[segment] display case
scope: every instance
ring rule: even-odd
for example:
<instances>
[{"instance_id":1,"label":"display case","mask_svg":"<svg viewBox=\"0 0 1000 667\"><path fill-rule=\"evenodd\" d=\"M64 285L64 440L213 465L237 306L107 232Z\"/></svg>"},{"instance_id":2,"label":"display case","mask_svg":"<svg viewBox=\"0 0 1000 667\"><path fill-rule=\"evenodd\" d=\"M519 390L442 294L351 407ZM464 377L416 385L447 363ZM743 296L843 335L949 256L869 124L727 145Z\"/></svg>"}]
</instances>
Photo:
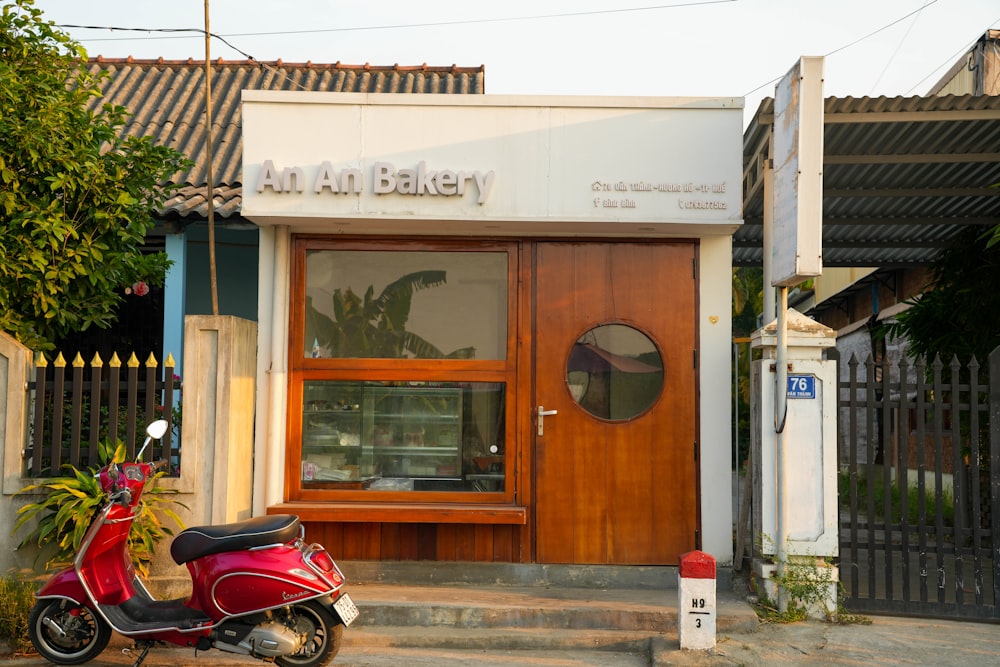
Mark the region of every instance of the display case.
<instances>
[{"instance_id":1,"label":"display case","mask_svg":"<svg viewBox=\"0 0 1000 667\"><path fill-rule=\"evenodd\" d=\"M460 389L422 386L396 386L392 387L366 387L364 391L363 412L362 459L370 464L372 473L377 477L400 479L399 486L407 486L407 480L461 480L462 462L462 393Z\"/></svg>"},{"instance_id":2,"label":"display case","mask_svg":"<svg viewBox=\"0 0 1000 667\"><path fill-rule=\"evenodd\" d=\"M389 386L337 381L305 381L303 385L302 448L302 483L306 488L365 488L391 490L411 490L462 480L462 390L458 388L419 385Z\"/></svg>"},{"instance_id":3,"label":"display case","mask_svg":"<svg viewBox=\"0 0 1000 667\"><path fill-rule=\"evenodd\" d=\"M308 381L303 386L302 446L302 480L314 486L332 482L358 482L367 471L362 471L362 421L363 385L359 383Z\"/></svg>"}]
</instances>

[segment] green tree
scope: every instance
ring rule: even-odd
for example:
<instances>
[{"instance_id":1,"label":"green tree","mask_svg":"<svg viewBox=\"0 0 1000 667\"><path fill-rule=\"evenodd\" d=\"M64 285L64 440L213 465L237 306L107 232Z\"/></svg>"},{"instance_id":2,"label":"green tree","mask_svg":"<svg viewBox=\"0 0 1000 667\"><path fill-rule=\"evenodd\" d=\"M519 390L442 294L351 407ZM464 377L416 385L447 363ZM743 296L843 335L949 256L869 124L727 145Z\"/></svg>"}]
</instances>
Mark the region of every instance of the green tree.
<instances>
[{"instance_id":1,"label":"green tree","mask_svg":"<svg viewBox=\"0 0 1000 667\"><path fill-rule=\"evenodd\" d=\"M733 270L733 303L732 307L733 321L733 335L737 337L746 337L758 328L758 319L763 311L763 269L759 267L740 267Z\"/></svg>"},{"instance_id":2,"label":"green tree","mask_svg":"<svg viewBox=\"0 0 1000 667\"><path fill-rule=\"evenodd\" d=\"M946 364L955 354L964 363L974 355L982 363L993 349L1000 345L1000 245L991 244L987 236L971 230L945 251L932 268L930 283L922 295L909 301L911 307L898 315L886 328L887 335L908 338L910 356L922 356L930 361L938 353Z\"/></svg>"},{"instance_id":3,"label":"green tree","mask_svg":"<svg viewBox=\"0 0 1000 667\"><path fill-rule=\"evenodd\" d=\"M758 267L740 267L733 270L732 276L733 297L732 310L734 338L747 338L758 328L758 319L763 310L763 269ZM747 460L750 447L750 409L751 387L750 383L751 353L750 345L740 342L737 346L736 370L733 390L738 401L738 440L736 444L740 463Z\"/></svg>"},{"instance_id":4,"label":"green tree","mask_svg":"<svg viewBox=\"0 0 1000 667\"><path fill-rule=\"evenodd\" d=\"M86 51L44 19L31 0L18 0L4 5L0 17L0 328L35 349L50 349L55 338L94 326L105 328L113 323L116 307L124 298L125 289L138 282L161 286L169 262L163 253L142 254L142 244L153 223L152 212L165 194L160 184L188 164L177 151L122 132L128 113L123 107L103 106L98 112L87 109L87 103L100 96L101 76L91 76L79 65L86 60Z\"/></svg>"}]
</instances>

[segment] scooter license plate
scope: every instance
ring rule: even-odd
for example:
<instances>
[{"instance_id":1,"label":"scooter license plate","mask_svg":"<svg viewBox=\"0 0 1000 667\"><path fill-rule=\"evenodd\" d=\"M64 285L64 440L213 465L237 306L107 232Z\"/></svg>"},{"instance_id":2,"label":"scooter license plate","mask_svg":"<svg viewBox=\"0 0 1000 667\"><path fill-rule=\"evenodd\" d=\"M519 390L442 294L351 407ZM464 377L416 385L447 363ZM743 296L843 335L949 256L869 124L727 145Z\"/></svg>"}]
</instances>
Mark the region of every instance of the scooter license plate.
<instances>
[{"instance_id":1,"label":"scooter license plate","mask_svg":"<svg viewBox=\"0 0 1000 667\"><path fill-rule=\"evenodd\" d=\"M344 592L334 603L334 608L338 613L345 626L349 626L359 615L359 611L355 604L348 594Z\"/></svg>"}]
</instances>

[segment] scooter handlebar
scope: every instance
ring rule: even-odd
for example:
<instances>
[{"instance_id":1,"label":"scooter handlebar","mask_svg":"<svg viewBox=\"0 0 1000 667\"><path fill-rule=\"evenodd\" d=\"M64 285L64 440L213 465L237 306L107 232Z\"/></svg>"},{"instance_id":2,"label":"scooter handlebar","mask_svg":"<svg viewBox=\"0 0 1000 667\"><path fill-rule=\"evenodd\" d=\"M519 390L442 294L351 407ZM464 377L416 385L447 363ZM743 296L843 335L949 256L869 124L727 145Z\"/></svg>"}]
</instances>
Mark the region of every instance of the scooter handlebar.
<instances>
[{"instance_id":1,"label":"scooter handlebar","mask_svg":"<svg viewBox=\"0 0 1000 667\"><path fill-rule=\"evenodd\" d=\"M124 507L130 506L132 501L132 494L130 489L126 486L110 494L109 495L109 500L113 503L117 503Z\"/></svg>"}]
</instances>

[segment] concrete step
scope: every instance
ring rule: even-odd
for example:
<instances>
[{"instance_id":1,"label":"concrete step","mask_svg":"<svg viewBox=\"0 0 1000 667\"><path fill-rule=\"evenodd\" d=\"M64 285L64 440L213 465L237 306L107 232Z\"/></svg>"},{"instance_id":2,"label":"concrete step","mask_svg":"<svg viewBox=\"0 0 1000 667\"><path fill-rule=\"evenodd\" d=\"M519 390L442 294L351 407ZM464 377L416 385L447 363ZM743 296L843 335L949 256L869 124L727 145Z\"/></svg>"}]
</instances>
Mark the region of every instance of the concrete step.
<instances>
[{"instance_id":1,"label":"concrete step","mask_svg":"<svg viewBox=\"0 0 1000 667\"><path fill-rule=\"evenodd\" d=\"M395 626L353 626L344 633L344 646L353 647L458 650L507 651L606 651L637 654L650 654L653 637L650 632L610 630L582 630L526 628L467 628Z\"/></svg>"},{"instance_id":2,"label":"concrete step","mask_svg":"<svg viewBox=\"0 0 1000 667\"><path fill-rule=\"evenodd\" d=\"M663 631L676 624L676 591L605 590L552 588L429 586L407 586L376 584L362 584L348 587L348 591L364 613L357 623L365 625L471 628L501 628L600 629Z\"/></svg>"},{"instance_id":3,"label":"concrete step","mask_svg":"<svg viewBox=\"0 0 1000 667\"><path fill-rule=\"evenodd\" d=\"M348 590L362 614L343 636L347 646L377 646L406 648L472 649L522 651L551 650L594 650L649 654L654 646L677 642L678 590L569 588L549 586L528 587L439 585L435 586L410 586L386 584L348 584ZM717 633L748 631L758 624L757 617L747 603L732 591L720 591L717 597Z\"/></svg>"},{"instance_id":4,"label":"concrete step","mask_svg":"<svg viewBox=\"0 0 1000 667\"><path fill-rule=\"evenodd\" d=\"M677 568L642 566L578 566L522 564L342 561L338 563L347 578L346 588L362 614L344 634L344 645L358 651L477 651L527 653L550 651L597 653L606 656L621 655L650 656L677 649L678 587ZM717 581L717 636L754 630L759 622L743 596L733 592L731 572L721 567ZM172 582L180 588L181 583L189 590L190 582Z\"/></svg>"}]
</instances>

